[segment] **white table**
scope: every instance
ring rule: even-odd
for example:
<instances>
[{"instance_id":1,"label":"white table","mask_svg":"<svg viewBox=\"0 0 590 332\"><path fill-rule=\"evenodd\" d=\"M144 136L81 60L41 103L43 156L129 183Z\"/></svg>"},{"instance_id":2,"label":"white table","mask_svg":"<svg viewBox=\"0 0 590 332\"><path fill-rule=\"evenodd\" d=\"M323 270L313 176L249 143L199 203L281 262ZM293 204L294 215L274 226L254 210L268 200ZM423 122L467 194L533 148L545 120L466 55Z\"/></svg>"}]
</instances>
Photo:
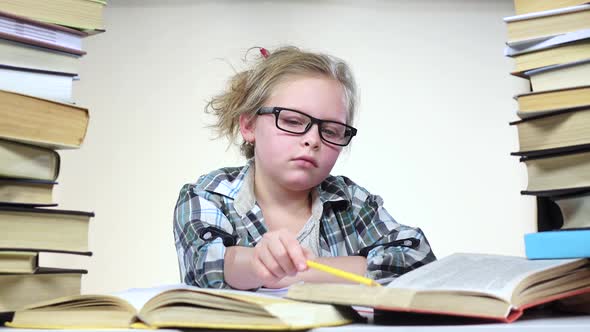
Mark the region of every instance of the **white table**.
<instances>
[{"instance_id":1,"label":"white table","mask_svg":"<svg viewBox=\"0 0 590 332\"><path fill-rule=\"evenodd\" d=\"M417 323L412 325L385 325L363 324L354 324L340 327L328 328L321 328L313 329L314 332L333 332L337 331L352 332L359 332L364 331L375 332L379 331L398 332L487 332L491 331L548 332L590 332L590 315L584 316L566 316L546 318L541 317L529 318L526 317L513 323L484 323L453 325L430 325Z\"/></svg>"},{"instance_id":2,"label":"white table","mask_svg":"<svg viewBox=\"0 0 590 332\"><path fill-rule=\"evenodd\" d=\"M412 325L387 325L365 324L355 324L338 327L322 328L312 329L313 332L335 332L339 331L348 332L359 332L364 331L375 332L379 331L398 332L475 332L504 331L535 332L550 332L590 332L590 315L584 316L537 317L526 317L513 323L508 324L504 323L485 323L454 325L429 325L416 323ZM112 329L108 330L46 330L54 332L85 332L96 331L123 332L142 331L140 330ZM42 330L15 329L0 327L0 332L38 332ZM183 332L180 330L172 329L158 330L164 332ZM155 330L145 330L145 332L152 332Z\"/></svg>"}]
</instances>

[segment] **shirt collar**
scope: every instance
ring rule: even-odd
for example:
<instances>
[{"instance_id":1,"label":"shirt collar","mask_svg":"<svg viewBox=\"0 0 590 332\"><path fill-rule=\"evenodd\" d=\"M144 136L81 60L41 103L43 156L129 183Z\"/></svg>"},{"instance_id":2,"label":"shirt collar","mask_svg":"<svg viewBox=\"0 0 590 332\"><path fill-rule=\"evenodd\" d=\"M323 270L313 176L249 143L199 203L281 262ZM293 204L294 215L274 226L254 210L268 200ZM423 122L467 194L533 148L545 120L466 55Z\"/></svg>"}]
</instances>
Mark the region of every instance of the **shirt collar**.
<instances>
[{"instance_id":1,"label":"shirt collar","mask_svg":"<svg viewBox=\"0 0 590 332\"><path fill-rule=\"evenodd\" d=\"M250 159L246 164L239 172L235 177L226 172L220 181L212 181L203 189L206 191L224 196L231 199L235 199L236 196L240 191L243 185L244 180L248 174L250 169L253 164L253 159ZM221 171L225 171L225 169L221 169Z\"/></svg>"},{"instance_id":2,"label":"shirt collar","mask_svg":"<svg viewBox=\"0 0 590 332\"><path fill-rule=\"evenodd\" d=\"M222 195L234 200L234 206L239 215L243 216L249 211L253 209L256 201L254 193L254 158L250 158L234 179L225 179L215 183L211 183L205 190ZM326 203L350 205L350 196L346 190L347 186L340 177L328 176L322 183L315 188L315 193L311 198L318 197L312 201L316 202L319 197L319 202L323 207Z\"/></svg>"},{"instance_id":3,"label":"shirt collar","mask_svg":"<svg viewBox=\"0 0 590 332\"><path fill-rule=\"evenodd\" d=\"M244 175L241 182L240 187L237 192L234 198L234 207L237 213L243 218L249 210L250 211L255 207L256 201L254 190L254 163L253 159L250 159L245 167Z\"/></svg>"},{"instance_id":4,"label":"shirt collar","mask_svg":"<svg viewBox=\"0 0 590 332\"><path fill-rule=\"evenodd\" d=\"M338 204L351 205L351 198L348 192L346 183L342 179L341 177L328 176L317 188L320 200L323 206L327 203L334 204Z\"/></svg>"}]
</instances>

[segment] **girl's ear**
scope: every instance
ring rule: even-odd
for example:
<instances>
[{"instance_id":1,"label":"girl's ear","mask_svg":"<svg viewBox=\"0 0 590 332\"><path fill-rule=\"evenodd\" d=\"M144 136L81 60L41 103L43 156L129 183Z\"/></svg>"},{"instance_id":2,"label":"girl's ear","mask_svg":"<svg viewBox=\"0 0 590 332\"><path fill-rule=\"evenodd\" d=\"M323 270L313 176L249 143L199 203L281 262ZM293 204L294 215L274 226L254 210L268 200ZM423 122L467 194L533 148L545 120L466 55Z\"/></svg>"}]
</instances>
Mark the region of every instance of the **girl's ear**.
<instances>
[{"instance_id":1,"label":"girl's ear","mask_svg":"<svg viewBox=\"0 0 590 332\"><path fill-rule=\"evenodd\" d=\"M244 141L246 142L253 143L255 142L255 136L254 132L255 126L255 120L256 116L254 114L254 116L247 114L241 114L239 118L239 124L240 132Z\"/></svg>"}]
</instances>

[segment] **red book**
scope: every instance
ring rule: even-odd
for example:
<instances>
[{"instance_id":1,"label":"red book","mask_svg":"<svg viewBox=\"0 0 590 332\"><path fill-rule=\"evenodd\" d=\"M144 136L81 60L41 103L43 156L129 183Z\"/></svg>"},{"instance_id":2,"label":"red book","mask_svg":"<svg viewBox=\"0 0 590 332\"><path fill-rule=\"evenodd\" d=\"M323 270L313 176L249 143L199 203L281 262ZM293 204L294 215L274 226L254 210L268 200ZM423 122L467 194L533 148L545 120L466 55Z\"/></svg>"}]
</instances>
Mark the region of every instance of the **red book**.
<instances>
[{"instance_id":1,"label":"red book","mask_svg":"<svg viewBox=\"0 0 590 332\"><path fill-rule=\"evenodd\" d=\"M526 309L561 299L571 298L583 294L590 294L590 261L586 259L558 260L528 260L522 257L480 254L454 254L411 271L395 279L385 287L373 287L361 285L341 284L317 284L309 283L293 285L286 296L292 299L330 304L372 307L379 310L381 315L389 311L431 315L468 317L494 321L512 322L518 319Z\"/></svg>"}]
</instances>

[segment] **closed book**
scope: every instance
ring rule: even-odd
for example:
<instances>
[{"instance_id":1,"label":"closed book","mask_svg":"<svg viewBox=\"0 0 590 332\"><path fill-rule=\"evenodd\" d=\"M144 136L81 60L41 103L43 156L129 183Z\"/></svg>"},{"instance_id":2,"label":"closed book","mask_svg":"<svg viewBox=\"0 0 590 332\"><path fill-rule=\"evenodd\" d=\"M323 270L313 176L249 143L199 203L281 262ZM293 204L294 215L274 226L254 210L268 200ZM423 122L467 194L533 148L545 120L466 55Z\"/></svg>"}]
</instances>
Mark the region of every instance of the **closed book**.
<instances>
[{"instance_id":1,"label":"closed book","mask_svg":"<svg viewBox=\"0 0 590 332\"><path fill-rule=\"evenodd\" d=\"M517 115L521 118L527 118L571 109L590 108L590 85L569 88L522 94L515 96L518 106Z\"/></svg>"},{"instance_id":2,"label":"closed book","mask_svg":"<svg viewBox=\"0 0 590 332\"><path fill-rule=\"evenodd\" d=\"M37 271L35 274L0 274L0 312L6 312L18 310L26 306L40 301L44 301L59 297L79 294L81 287L81 276L87 272L83 270L57 269L46 269Z\"/></svg>"},{"instance_id":3,"label":"closed book","mask_svg":"<svg viewBox=\"0 0 590 332\"><path fill-rule=\"evenodd\" d=\"M583 4L588 2L588 0L513 0L516 14L520 15L521 14L543 11L561 8Z\"/></svg>"},{"instance_id":4,"label":"closed book","mask_svg":"<svg viewBox=\"0 0 590 332\"><path fill-rule=\"evenodd\" d=\"M83 55L86 53L82 49L82 38L89 35L81 31L53 24L49 24L37 21L24 17L0 11L0 38L2 38L57 50L78 55Z\"/></svg>"},{"instance_id":5,"label":"closed book","mask_svg":"<svg viewBox=\"0 0 590 332\"><path fill-rule=\"evenodd\" d=\"M590 104L586 108L569 110L528 118L510 123L518 128L519 150L513 155L525 155L533 153L540 153L543 151L563 149L590 145Z\"/></svg>"},{"instance_id":6,"label":"closed book","mask_svg":"<svg viewBox=\"0 0 590 332\"><path fill-rule=\"evenodd\" d=\"M69 296L35 304L15 312L14 317L8 326L22 328L75 329L121 328L187 328L239 330L303 330L316 327L344 325L359 317L352 310L323 304L304 303L253 292L219 289L206 289L184 285L172 285L152 288L137 288L113 294L105 294Z\"/></svg>"},{"instance_id":7,"label":"closed book","mask_svg":"<svg viewBox=\"0 0 590 332\"><path fill-rule=\"evenodd\" d=\"M44 71L74 73L78 73L79 60L79 56L57 51L47 48L33 46L0 38L0 64L15 67L20 67Z\"/></svg>"},{"instance_id":8,"label":"closed book","mask_svg":"<svg viewBox=\"0 0 590 332\"><path fill-rule=\"evenodd\" d=\"M60 168L60 157L58 153L48 148L31 145L7 140L0 138L0 176L6 178L16 178L54 181L58 176ZM4 135L2 129L0 125L0 137ZM0 119L1 124L4 120Z\"/></svg>"},{"instance_id":9,"label":"closed book","mask_svg":"<svg viewBox=\"0 0 590 332\"><path fill-rule=\"evenodd\" d=\"M71 252L84 254L89 252L88 247L88 232L90 219L95 214L88 212L41 208L29 208L0 205L0 248L7 250L17 249L31 251L46 251Z\"/></svg>"},{"instance_id":10,"label":"closed book","mask_svg":"<svg viewBox=\"0 0 590 332\"><path fill-rule=\"evenodd\" d=\"M545 11L513 16L503 19L507 25L508 35L508 44L526 41L539 40L565 33L590 28L590 4L581 5Z\"/></svg>"},{"instance_id":11,"label":"closed book","mask_svg":"<svg viewBox=\"0 0 590 332\"><path fill-rule=\"evenodd\" d=\"M538 92L571 88L585 86L590 88L590 60L586 60L582 61L551 66L525 72L524 75L527 76L531 84L532 91ZM589 95L586 99L590 99ZM588 96L590 93L586 92Z\"/></svg>"},{"instance_id":12,"label":"closed book","mask_svg":"<svg viewBox=\"0 0 590 332\"><path fill-rule=\"evenodd\" d=\"M565 260L528 260L524 257L484 254L463 253L451 255L408 272L396 278L384 287L375 287L360 285L329 283L302 283L291 286L286 297L296 300L342 305L370 307L383 312L424 314L469 317L505 322L512 322L521 317L524 311L556 300L590 292L590 265L587 259Z\"/></svg>"},{"instance_id":13,"label":"closed book","mask_svg":"<svg viewBox=\"0 0 590 332\"><path fill-rule=\"evenodd\" d=\"M0 205L15 205L35 207L50 206L55 206L52 196L53 192L53 188L57 183L53 181L7 178L0 177Z\"/></svg>"},{"instance_id":14,"label":"closed book","mask_svg":"<svg viewBox=\"0 0 590 332\"><path fill-rule=\"evenodd\" d=\"M1 11L43 22L60 25L80 30L89 30L90 34L94 30L100 30L104 29L103 10L107 0L53 0L49 1L43 0L0 0L0 9Z\"/></svg>"},{"instance_id":15,"label":"closed book","mask_svg":"<svg viewBox=\"0 0 590 332\"><path fill-rule=\"evenodd\" d=\"M8 139L56 149L65 148L78 148L83 143L89 120L88 110L78 106L7 91L0 90L0 138Z\"/></svg>"},{"instance_id":16,"label":"closed book","mask_svg":"<svg viewBox=\"0 0 590 332\"><path fill-rule=\"evenodd\" d=\"M554 259L590 257L590 229L572 229L568 230L563 230L547 231L525 234L524 238L526 257L530 259Z\"/></svg>"},{"instance_id":17,"label":"closed book","mask_svg":"<svg viewBox=\"0 0 590 332\"><path fill-rule=\"evenodd\" d=\"M525 163L527 169L528 183L527 189L520 193L541 196L555 196L570 192L579 191L590 187L590 152L587 148L578 151L559 153L551 155L533 156L527 156L521 157L521 161Z\"/></svg>"},{"instance_id":18,"label":"closed book","mask_svg":"<svg viewBox=\"0 0 590 332\"><path fill-rule=\"evenodd\" d=\"M77 266L83 266L87 263L89 255L73 255L66 253L27 251L26 250L20 251L0 250L0 274L34 274L42 271L60 269L71 269L75 266L77 270L85 270Z\"/></svg>"},{"instance_id":19,"label":"closed book","mask_svg":"<svg viewBox=\"0 0 590 332\"><path fill-rule=\"evenodd\" d=\"M526 71L550 66L586 60L590 58L590 37L588 37L579 41L559 45L549 48L528 52L512 56L515 64L515 70L510 74L523 77Z\"/></svg>"},{"instance_id":20,"label":"closed book","mask_svg":"<svg viewBox=\"0 0 590 332\"><path fill-rule=\"evenodd\" d=\"M72 94L73 82L77 75L73 73L52 72L21 67L16 67L8 66L4 64L0 64L0 75L3 79L0 82L0 89L4 90L28 95L52 100L64 103L73 103Z\"/></svg>"}]
</instances>

